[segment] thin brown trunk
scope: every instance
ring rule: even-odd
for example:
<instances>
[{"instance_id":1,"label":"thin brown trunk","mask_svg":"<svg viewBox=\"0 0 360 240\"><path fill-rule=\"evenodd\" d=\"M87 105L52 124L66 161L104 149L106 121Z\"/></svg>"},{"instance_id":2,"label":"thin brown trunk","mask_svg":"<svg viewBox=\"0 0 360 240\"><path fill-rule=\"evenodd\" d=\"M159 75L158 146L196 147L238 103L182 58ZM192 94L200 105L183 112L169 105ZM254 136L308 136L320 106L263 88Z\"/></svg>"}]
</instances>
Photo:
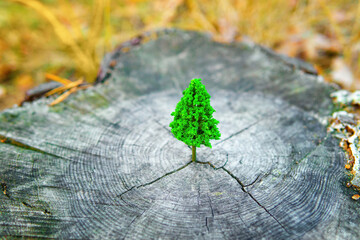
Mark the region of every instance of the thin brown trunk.
<instances>
[{"instance_id":1,"label":"thin brown trunk","mask_svg":"<svg viewBox=\"0 0 360 240\"><path fill-rule=\"evenodd\" d=\"M196 160L196 146L192 146L192 161L195 162Z\"/></svg>"}]
</instances>

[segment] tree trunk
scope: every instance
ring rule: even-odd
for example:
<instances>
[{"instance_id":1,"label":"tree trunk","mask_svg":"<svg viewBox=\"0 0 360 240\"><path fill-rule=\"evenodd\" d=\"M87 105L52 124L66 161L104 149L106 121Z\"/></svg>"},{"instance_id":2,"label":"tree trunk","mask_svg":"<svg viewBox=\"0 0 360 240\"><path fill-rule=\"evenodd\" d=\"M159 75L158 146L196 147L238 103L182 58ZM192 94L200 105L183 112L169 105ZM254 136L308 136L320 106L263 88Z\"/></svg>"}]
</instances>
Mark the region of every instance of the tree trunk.
<instances>
[{"instance_id":1,"label":"tree trunk","mask_svg":"<svg viewBox=\"0 0 360 240\"><path fill-rule=\"evenodd\" d=\"M168 30L138 38L145 43L133 46L140 41L130 41L117 49L105 57L95 86L70 96L66 101L52 107L47 106L54 98L44 98L0 113L0 179L2 191L0 195L0 236L13 238L106 239L304 239L360 239L359 203L351 200L352 190L345 187L346 177L344 170L345 156L337 141L327 131L327 121L334 108L330 95L335 89L320 80L311 66L298 60L278 55L256 44L244 43L223 44L214 42L202 33ZM221 140L212 142L212 148L198 147L197 161L193 163L190 149L173 136L168 126L172 119L171 114L190 80L197 77L201 77L211 97L211 105L217 110L213 117L220 121L218 126L222 135Z\"/></svg>"},{"instance_id":2,"label":"tree trunk","mask_svg":"<svg viewBox=\"0 0 360 240\"><path fill-rule=\"evenodd\" d=\"M192 161L195 162L196 160L196 146L192 146Z\"/></svg>"}]
</instances>

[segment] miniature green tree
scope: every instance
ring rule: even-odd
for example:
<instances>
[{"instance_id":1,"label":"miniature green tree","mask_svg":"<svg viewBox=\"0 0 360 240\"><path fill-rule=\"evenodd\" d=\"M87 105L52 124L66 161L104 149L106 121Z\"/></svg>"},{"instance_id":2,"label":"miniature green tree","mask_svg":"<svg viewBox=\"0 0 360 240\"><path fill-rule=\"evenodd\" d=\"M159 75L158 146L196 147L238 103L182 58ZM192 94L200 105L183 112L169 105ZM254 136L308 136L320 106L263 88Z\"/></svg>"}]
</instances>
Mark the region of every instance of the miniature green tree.
<instances>
[{"instance_id":1,"label":"miniature green tree","mask_svg":"<svg viewBox=\"0 0 360 240\"><path fill-rule=\"evenodd\" d=\"M211 148L210 138L211 139L219 140L221 135L218 129L217 125L219 122L211 116L215 111L210 104L210 96L201 82L201 79L192 79L188 88L183 91L183 96L177 105L175 111L170 114L174 116L174 120L170 123L171 131L177 139L192 147L192 161L196 161L196 147L200 147L201 144Z\"/></svg>"}]
</instances>

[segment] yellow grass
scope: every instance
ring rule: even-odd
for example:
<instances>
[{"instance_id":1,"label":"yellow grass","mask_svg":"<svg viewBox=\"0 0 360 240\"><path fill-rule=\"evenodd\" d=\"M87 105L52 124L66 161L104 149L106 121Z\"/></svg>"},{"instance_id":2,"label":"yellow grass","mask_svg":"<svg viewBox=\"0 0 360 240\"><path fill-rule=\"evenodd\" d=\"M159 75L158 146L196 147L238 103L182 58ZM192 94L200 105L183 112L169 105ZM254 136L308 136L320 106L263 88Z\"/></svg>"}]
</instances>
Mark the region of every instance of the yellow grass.
<instances>
[{"instance_id":1,"label":"yellow grass","mask_svg":"<svg viewBox=\"0 0 360 240\"><path fill-rule=\"evenodd\" d=\"M70 48L72 52L72 56L77 63L80 70L89 77L93 77L97 70L98 65L96 56L94 56L95 44L99 37L99 33L101 29L101 21L102 15L101 11L103 8L103 1L99 0L95 1L95 5L94 9L99 9L93 12L95 13L94 18L95 20L90 31L89 36L87 43L89 43L85 47L81 48L74 38L69 30L64 27L50 9L37 0L9 0L11 1L21 3L33 9L46 20L52 27L56 35L62 43Z\"/></svg>"},{"instance_id":2,"label":"yellow grass","mask_svg":"<svg viewBox=\"0 0 360 240\"><path fill-rule=\"evenodd\" d=\"M57 75L76 79L83 75L88 82L94 81L103 55L120 43L144 31L167 27L173 27L210 32L218 42L240 41L246 37L256 42L297 57L301 57L322 68L321 70L328 78L333 70L332 59L325 59L306 52L312 47L309 40L318 35L325 36L332 44L339 46L336 53L336 58L342 58L352 71L356 79L360 79L360 10L360 1L346 0L269 0L265 1L243 0L84 0L73 1L62 0L7 0L0 4L0 34L5 37L0 40L0 50L3 54L0 64L0 84L11 73L12 79L18 75L30 74L37 84L43 81L45 72L51 72ZM352 90L360 85L358 80L352 86Z\"/></svg>"}]
</instances>

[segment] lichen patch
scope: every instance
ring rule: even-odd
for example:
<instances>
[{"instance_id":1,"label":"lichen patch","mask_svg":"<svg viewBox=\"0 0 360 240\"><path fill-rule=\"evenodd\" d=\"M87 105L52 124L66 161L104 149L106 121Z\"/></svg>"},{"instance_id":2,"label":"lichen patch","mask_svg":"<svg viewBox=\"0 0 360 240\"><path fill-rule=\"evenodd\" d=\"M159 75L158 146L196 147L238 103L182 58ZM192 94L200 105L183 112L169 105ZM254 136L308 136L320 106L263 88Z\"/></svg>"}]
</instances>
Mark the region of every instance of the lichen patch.
<instances>
[{"instance_id":1,"label":"lichen patch","mask_svg":"<svg viewBox=\"0 0 360 240\"><path fill-rule=\"evenodd\" d=\"M359 142L360 128L360 120L357 112L360 105L360 91L358 92L350 93L344 90L343 90L330 94L336 104L340 105L345 108L346 111L340 111L334 112L330 120L328 131L333 133L336 138L340 139L340 146L345 150L347 157L347 162L344 167L347 169L351 180L347 184L348 188L351 186L360 191L360 151L359 153L360 146Z\"/></svg>"}]
</instances>

